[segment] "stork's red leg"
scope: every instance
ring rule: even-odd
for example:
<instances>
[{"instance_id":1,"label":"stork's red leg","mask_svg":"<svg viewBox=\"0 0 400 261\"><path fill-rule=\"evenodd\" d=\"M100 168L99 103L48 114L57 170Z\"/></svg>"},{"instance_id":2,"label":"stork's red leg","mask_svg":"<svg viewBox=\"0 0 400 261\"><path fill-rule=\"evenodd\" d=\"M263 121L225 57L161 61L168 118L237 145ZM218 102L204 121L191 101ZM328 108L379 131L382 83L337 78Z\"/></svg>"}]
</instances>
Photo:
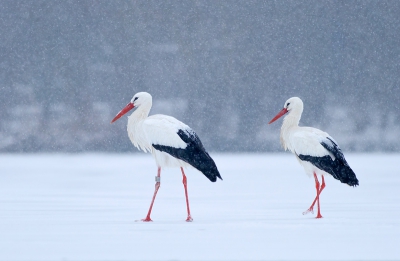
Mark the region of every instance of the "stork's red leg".
<instances>
[{"instance_id":1,"label":"stork's red leg","mask_svg":"<svg viewBox=\"0 0 400 261\"><path fill-rule=\"evenodd\" d=\"M303 215L310 213L308 212L314 213L313 210L313 208L318 198L318 194L320 187L320 185L317 177L315 173L314 174L315 182L317 194L309 209L307 209L304 213L303 211Z\"/></svg>"},{"instance_id":2,"label":"stork's red leg","mask_svg":"<svg viewBox=\"0 0 400 261\"><path fill-rule=\"evenodd\" d=\"M181 166L181 171L183 176L183 180L182 181L184 186L185 192L186 201L188 216L186 220L188 222L189 222L193 221L192 216L191 218L189 203L187 188L187 180L186 176L182 167Z\"/></svg>"},{"instance_id":3,"label":"stork's red leg","mask_svg":"<svg viewBox=\"0 0 400 261\"><path fill-rule=\"evenodd\" d=\"M313 208L316 202L318 201L317 207L318 205L318 211L317 218L322 218L322 216L320 213L320 209L319 196L322 191L325 187L325 183L323 175L322 176L322 182L321 187L319 181L315 172L314 171L314 175L315 181L317 194L314 200L309 209L308 209L302 214L304 215L310 212L313 213Z\"/></svg>"},{"instance_id":4,"label":"stork's red leg","mask_svg":"<svg viewBox=\"0 0 400 261\"><path fill-rule=\"evenodd\" d=\"M158 173L156 177L155 189L151 204L147 215L145 219L141 219L143 220L141 221L148 222L152 221L150 217L152 209L157 193L160 186L160 179L161 167L158 168Z\"/></svg>"},{"instance_id":5,"label":"stork's red leg","mask_svg":"<svg viewBox=\"0 0 400 261\"><path fill-rule=\"evenodd\" d=\"M322 218L322 216L320 212L320 205L319 196L322 191L324 188L325 186L324 177L322 174L322 182L319 192L317 196L318 197L317 201L318 211L316 218Z\"/></svg>"}]
</instances>

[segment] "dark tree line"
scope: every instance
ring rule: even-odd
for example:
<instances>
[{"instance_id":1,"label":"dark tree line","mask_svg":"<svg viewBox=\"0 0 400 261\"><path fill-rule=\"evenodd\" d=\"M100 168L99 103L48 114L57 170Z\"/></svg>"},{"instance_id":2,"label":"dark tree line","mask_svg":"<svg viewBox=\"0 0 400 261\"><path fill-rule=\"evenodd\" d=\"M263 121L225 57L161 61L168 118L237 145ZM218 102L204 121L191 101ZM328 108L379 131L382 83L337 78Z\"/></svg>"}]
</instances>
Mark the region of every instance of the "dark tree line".
<instances>
[{"instance_id":1,"label":"dark tree line","mask_svg":"<svg viewBox=\"0 0 400 261\"><path fill-rule=\"evenodd\" d=\"M134 151L126 135L126 121L122 120L110 126L110 119L139 91L149 91L153 96L153 113L170 114L187 123L198 133L207 147L215 151L275 151L279 149L279 123L268 127L267 122L279 111L288 97L300 96L306 105L301 124L314 126L325 130L335 137L343 149L358 151L399 151L400 147L400 44L400 1L136 1L28 1L0 0L0 152L57 151Z\"/></svg>"}]
</instances>

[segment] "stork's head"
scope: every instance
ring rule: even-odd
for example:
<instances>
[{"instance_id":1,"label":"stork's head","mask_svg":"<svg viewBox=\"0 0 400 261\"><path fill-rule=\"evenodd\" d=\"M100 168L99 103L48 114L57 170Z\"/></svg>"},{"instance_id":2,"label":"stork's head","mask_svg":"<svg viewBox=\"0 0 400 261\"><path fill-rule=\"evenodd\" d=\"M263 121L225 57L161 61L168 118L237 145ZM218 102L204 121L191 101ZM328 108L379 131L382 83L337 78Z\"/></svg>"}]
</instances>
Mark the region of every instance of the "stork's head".
<instances>
[{"instance_id":1,"label":"stork's head","mask_svg":"<svg viewBox=\"0 0 400 261\"><path fill-rule=\"evenodd\" d=\"M152 97L149 93L145 92L138 92L140 93L136 93L128 104L117 114L111 122L112 123L119 119L121 117L125 114L132 109L136 107L145 106L150 106L151 108L152 102Z\"/></svg>"},{"instance_id":2,"label":"stork's head","mask_svg":"<svg viewBox=\"0 0 400 261\"><path fill-rule=\"evenodd\" d=\"M292 97L285 102L284 107L269 123L270 124L272 123L287 113L292 113L301 114L303 110L303 103L301 99L297 97Z\"/></svg>"},{"instance_id":3,"label":"stork's head","mask_svg":"<svg viewBox=\"0 0 400 261\"><path fill-rule=\"evenodd\" d=\"M149 93L145 92L138 92L140 93L136 93L131 100L131 103L135 105L133 106L136 107L143 105L141 104L147 104L152 103L152 97Z\"/></svg>"}]
</instances>

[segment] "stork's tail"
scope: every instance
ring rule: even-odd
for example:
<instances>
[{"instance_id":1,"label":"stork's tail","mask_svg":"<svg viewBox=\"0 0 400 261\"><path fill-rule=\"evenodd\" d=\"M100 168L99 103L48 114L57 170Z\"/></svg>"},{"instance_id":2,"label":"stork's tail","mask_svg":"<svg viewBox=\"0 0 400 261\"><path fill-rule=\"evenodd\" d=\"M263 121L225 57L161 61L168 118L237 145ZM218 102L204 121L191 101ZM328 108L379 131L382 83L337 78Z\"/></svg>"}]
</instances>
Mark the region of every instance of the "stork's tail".
<instances>
[{"instance_id":1,"label":"stork's tail","mask_svg":"<svg viewBox=\"0 0 400 261\"><path fill-rule=\"evenodd\" d=\"M153 147L157 150L165 152L179 159L184 161L192 166L204 174L210 181L215 182L218 178L222 180L222 178L213 159L209 155L203 148L200 149L190 144L184 149L170 147L170 146L159 145L153 144Z\"/></svg>"},{"instance_id":2,"label":"stork's tail","mask_svg":"<svg viewBox=\"0 0 400 261\"><path fill-rule=\"evenodd\" d=\"M211 158L207 152L204 152L204 154L202 153L195 156L195 160L193 160L190 164L204 174L210 181L215 182L216 182L217 178L221 179L222 181L222 178L213 159Z\"/></svg>"},{"instance_id":3,"label":"stork's tail","mask_svg":"<svg viewBox=\"0 0 400 261\"><path fill-rule=\"evenodd\" d=\"M320 169L332 175L336 179L344 183L354 187L359 185L359 182L354 172L347 163L344 158L341 159L337 158L334 160L328 155L321 157L317 157L306 155L301 155L297 155L301 160L309 162Z\"/></svg>"},{"instance_id":4,"label":"stork's tail","mask_svg":"<svg viewBox=\"0 0 400 261\"><path fill-rule=\"evenodd\" d=\"M335 172L336 175L332 175L335 176L333 177L339 180L343 183L347 184L354 187L359 185L359 182L353 170L346 164L347 165L338 166Z\"/></svg>"}]
</instances>

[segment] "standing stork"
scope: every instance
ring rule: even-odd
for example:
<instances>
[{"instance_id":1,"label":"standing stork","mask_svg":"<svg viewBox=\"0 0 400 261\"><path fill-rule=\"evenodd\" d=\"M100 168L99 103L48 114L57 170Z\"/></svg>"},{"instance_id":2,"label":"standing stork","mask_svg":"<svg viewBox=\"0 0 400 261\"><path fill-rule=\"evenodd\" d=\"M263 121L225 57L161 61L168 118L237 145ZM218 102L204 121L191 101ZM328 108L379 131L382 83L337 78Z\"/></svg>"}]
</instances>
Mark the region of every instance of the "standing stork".
<instances>
[{"instance_id":1,"label":"standing stork","mask_svg":"<svg viewBox=\"0 0 400 261\"><path fill-rule=\"evenodd\" d=\"M183 168L191 166L203 173L210 181L215 182L218 178L222 179L216 165L213 160L206 151L196 133L187 125L172 117L164 115L156 115L148 116L152 105L152 97L149 93L143 92L139 92L133 96L131 100L115 117L111 123L113 123L133 108L137 108L128 118L127 132L131 141L135 147L146 152L151 152L155 160L158 167L154 194L146 218L141 220L147 222L152 221L150 217L152 209L160 184L161 167L180 167L182 174L186 200L187 211L188 215L186 221L190 222L193 220L191 216L190 211L187 188L187 179Z\"/></svg>"},{"instance_id":2,"label":"standing stork","mask_svg":"<svg viewBox=\"0 0 400 261\"><path fill-rule=\"evenodd\" d=\"M281 144L285 150L289 150L294 153L298 161L304 168L307 175L314 176L317 194L310 207L302 214L313 213L313 207L317 201L318 213L316 218L322 218L320 211L320 205L319 198L320 194L325 187L324 175L329 174L341 182L353 187L360 184L355 174L346 161L343 154L336 141L327 133L315 128L298 126L303 110L303 103L301 99L297 97L292 97L285 102L284 107L269 123L270 124L286 114L281 128L280 137ZM320 185L317 175L322 176L322 184Z\"/></svg>"}]
</instances>

